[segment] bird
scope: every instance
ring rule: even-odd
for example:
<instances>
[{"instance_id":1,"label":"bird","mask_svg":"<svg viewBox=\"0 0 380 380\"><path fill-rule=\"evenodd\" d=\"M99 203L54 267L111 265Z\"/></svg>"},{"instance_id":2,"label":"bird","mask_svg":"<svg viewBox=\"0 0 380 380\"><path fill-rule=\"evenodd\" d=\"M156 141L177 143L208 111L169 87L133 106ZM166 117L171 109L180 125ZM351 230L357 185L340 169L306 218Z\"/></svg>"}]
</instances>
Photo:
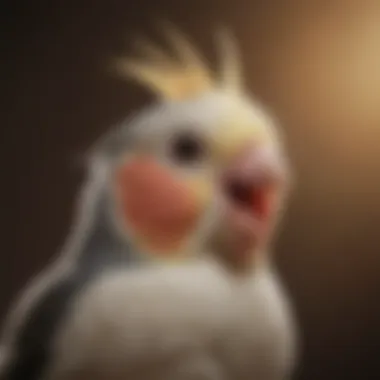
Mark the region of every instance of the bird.
<instances>
[{"instance_id":1,"label":"bird","mask_svg":"<svg viewBox=\"0 0 380 380\"><path fill-rule=\"evenodd\" d=\"M154 102L131 115L103 135L91 149L86 181L78 198L76 216L64 247L55 260L30 281L15 302L5 322L0 347L0 380L7 380L136 380L285 380L291 377L297 365L299 341L294 307L276 268L272 245L292 186L291 169L278 122L267 108L245 88L241 61L235 40L225 30L217 34L221 61L220 70L211 70L204 59L187 37L174 28L167 28L166 34L173 48L173 55L146 40L139 41L140 56L136 57L118 57L112 61L112 71L124 80L134 80L156 96Z\"/></svg>"}]
</instances>

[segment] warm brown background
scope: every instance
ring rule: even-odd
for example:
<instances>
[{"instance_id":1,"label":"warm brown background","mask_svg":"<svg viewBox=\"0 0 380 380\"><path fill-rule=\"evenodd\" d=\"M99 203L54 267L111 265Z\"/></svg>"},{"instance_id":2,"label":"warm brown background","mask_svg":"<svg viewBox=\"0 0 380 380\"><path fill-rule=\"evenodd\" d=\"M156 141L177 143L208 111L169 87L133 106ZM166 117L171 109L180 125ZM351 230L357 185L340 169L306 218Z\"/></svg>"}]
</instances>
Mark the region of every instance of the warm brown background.
<instances>
[{"instance_id":1,"label":"warm brown background","mask_svg":"<svg viewBox=\"0 0 380 380\"><path fill-rule=\"evenodd\" d=\"M305 352L299 374L301 380L380 379L380 232L380 40L380 2L365 0L298 1L294 0L252 1L235 0L205 1L120 1L112 0L7 2L2 0L1 108L1 219L2 223L0 311L2 316L16 290L54 254L63 242L72 219L74 198L82 178L81 158L86 147L112 124L151 98L140 88L120 82L108 76L104 70L108 58L130 44L134 36L143 33L155 37L154 21L159 17L170 20L190 35L215 63L212 32L220 23L229 25L241 43L247 76L247 86L272 107L282 122L298 178L298 185L278 243L278 261L296 304L305 340Z\"/></svg>"}]
</instances>

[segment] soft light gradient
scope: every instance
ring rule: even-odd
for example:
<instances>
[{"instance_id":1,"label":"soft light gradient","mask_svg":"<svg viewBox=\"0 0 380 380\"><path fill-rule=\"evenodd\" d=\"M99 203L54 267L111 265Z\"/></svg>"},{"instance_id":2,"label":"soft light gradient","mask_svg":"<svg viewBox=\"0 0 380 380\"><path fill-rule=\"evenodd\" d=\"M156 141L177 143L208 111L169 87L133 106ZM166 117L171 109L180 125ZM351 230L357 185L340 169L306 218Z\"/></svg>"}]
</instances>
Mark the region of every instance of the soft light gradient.
<instances>
[{"instance_id":1,"label":"soft light gradient","mask_svg":"<svg viewBox=\"0 0 380 380\"><path fill-rule=\"evenodd\" d=\"M213 32L221 23L231 27L240 43L247 76L247 87L271 108L282 123L297 178L297 185L277 243L278 263L295 302L305 339L305 353L299 373L299 380L371 379L380 377L380 308L378 300L380 287L380 195L380 2L375 0L287 1L207 1L197 2L141 1L132 5L125 1L39 1L20 5L10 4L1 12L4 31L1 41L5 49L2 58L2 110L1 145L3 245L0 261L0 306L3 314L16 291L60 248L73 215L75 195L81 182L85 151L91 142L110 126L128 113L151 99L140 87L117 80L106 71L108 60L112 55L131 48L134 35L146 34L160 40L153 25L157 18L169 19L190 35L194 42L215 62Z\"/></svg>"}]
</instances>

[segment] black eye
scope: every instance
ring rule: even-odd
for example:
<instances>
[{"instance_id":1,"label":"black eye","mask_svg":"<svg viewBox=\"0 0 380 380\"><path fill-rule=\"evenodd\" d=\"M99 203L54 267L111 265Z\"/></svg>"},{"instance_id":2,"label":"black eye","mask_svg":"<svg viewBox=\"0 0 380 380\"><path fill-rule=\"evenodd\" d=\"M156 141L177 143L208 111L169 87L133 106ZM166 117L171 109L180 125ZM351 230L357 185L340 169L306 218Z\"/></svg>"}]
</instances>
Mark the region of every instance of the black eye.
<instances>
[{"instance_id":1,"label":"black eye","mask_svg":"<svg viewBox=\"0 0 380 380\"><path fill-rule=\"evenodd\" d=\"M204 146L201 140L197 136L190 134L184 134L176 137L172 141L171 150L171 154L172 158L178 162L186 164L190 164L198 161L202 159L205 154L205 150Z\"/></svg>"}]
</instances>

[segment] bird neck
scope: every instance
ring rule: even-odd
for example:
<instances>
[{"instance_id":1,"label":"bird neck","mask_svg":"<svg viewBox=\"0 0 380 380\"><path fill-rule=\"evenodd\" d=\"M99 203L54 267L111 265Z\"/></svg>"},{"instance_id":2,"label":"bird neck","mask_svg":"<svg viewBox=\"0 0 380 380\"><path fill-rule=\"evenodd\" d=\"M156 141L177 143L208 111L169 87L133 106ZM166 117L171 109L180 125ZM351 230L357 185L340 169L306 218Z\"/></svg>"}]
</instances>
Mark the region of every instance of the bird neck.
<instances>
[{"instance_id":1,"label":"bird neck","mask_svg":"<svg viewBox=\"0 0 380 380\"><path fill-rule=\"evenodd\" d=\"M106 195L103 191L99 191L95 194L85 194L83 200L80 205L81 208L78 222L73 232L69 247L69 251L75 255L75 259L79 267L99 270L111 266L116 266L126 262L131 262L133 254L133 247L116 230L111 220L109 206Z\"/></svg>"}]
</instances>

